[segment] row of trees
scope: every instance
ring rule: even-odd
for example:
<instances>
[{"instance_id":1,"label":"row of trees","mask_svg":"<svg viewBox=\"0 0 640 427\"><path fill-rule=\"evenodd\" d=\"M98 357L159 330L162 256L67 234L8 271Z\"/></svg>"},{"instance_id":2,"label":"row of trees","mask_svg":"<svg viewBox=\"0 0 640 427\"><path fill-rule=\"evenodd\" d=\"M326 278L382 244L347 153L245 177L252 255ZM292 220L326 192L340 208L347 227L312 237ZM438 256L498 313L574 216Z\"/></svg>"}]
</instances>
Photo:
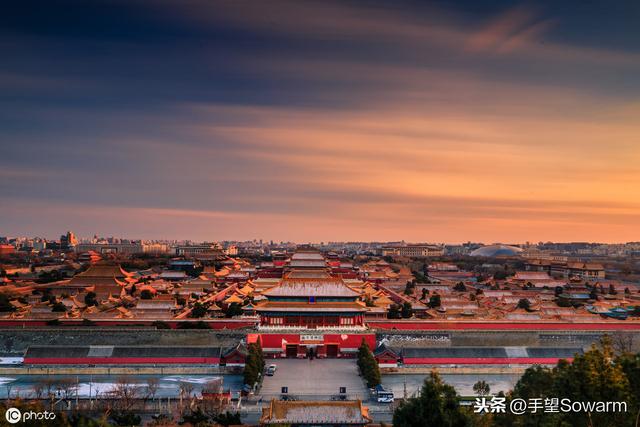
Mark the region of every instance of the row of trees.
<instances>
[{"instance_id":1,"label":"row of trees","mask_svg":"<svg viewBox=\"0 0 640 427\"><path fill-rule=\"evenodd\" d=\"M357 357L357 363L361 374L367 383L367 387L373 388L381 383L381 374L377 363L368 345L363 338L363 340L358 350Z\"/></svg>"},{"instance_id":2,"label":"row of trees","mask_svg":"<svg viewBox=\"0 0 640 427\"><path fill-rule=\"evenodd\" d=\"M615 354L612 342L609 338L604 338L598 346L594 346L583 355L577 355L572 363L562 360L553 369L537 366L529 368L516 385L513 391L507 395L507 402L516 398L528 399L533 398L566 398L574 402L600 402L615 401L628 403L627 412L591 413L586 412L556 413L547 413L543 411L523 417L510 414L502 414L493 418L493 425L500 427L513 426L519 427L538 426L603 426L630 427L636 425L636 417L638 413L640 394L640 355L627 353Z\"/></svg>"},{"instance_id":3,"label":"row of trees","mask_svg":"<svg viewBox=\"0 0 640 427\"><path fill-rule=\"evenodd\" d=\"M413 310L411 304L408 302L404 302L400 307L396 304L391 304L388 310L387 315L389 319L411 318L413 315Z\"/></svg>"},{"instance_id":4,"label":"row of trees","mask_svg":"<svg viewBox=\"0 0 640 427\"><path fill-rule=\"evenodd\" d=\"M237 425L241 424L240 414L236 413L224 412L224 407L217 405L208 405L209 401L198 402L193 396L194 386L188 383L180 383L180 398L174 400L173 407L167 402L165 407L157 395L159 388L158 378L148 378L146 384L135 382L132 377L123 376L118 378L112 388L95 397L88 407L86 401L73 409L71 404L77 392L78 383L69 378L56 379L50 378L36 385L32 398L28 400L17 398L7 399L0 403L0 410L15 407L24 412L34 411L39 412L49 411L55 413L55 419L33 420L26 422L31 426L81 427L134 426L142 424L141 412L160 411L162 415L154 416L152 421L146 425L157 426L194 425L205 427Z\"/></svg>"},{"instance_id":5,"label":"row of trees","mask_svg":"<svg viewBox=\"0 0 640 427\"><path fill-rule=\"evenodd\" d=\"M640 389L640 355L627 353L615 354L611 340L605 337L598 346L594 346L583 355L576 355L572 363L562 360L553 368L534 366L527 369L512 391L507 394L497 393L506 399L506 413L475 414L471 407L460 406L460 397L450 385L445 384L434 371L425 381L419 396L405 400L394 412L393 423L394 427L422 427L427 426L468 427L539 427L604 426L627 427L635 426L639 415ZM546 412L542 410L522 415L514 415L508 410L511 399L525 399L568 399L572 402L627 402L627 412L593 412ZM481 381L474 385L474 391L480 396L486 396L490 390L489 385Z\"/></svg>"},{"instance_id":6,"label":"row of trees","mask_svg":"<svg viewBox=\"0 0 640 427\"><path fill-rule=\"evenodd\" d=\"M260 340L255 343L248 344L248 354L246 358L244 370L244 383L252 387L258 382L263 372L264 372L265 364L264 356L262 350Z\"/></svg>"}]
</instances>

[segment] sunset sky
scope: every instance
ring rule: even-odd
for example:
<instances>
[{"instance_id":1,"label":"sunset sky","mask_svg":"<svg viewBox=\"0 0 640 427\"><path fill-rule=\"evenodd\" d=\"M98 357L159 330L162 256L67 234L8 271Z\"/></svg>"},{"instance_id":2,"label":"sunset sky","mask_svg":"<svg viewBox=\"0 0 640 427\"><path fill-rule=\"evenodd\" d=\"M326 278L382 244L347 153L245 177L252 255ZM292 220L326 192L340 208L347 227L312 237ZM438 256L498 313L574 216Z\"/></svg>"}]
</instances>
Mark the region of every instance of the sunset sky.
<instances>
[{"instance_id":1,"label":"sunset sky","mask_svg":"<svg viewBox=\"0 0 640 427\"><path fill-rule=\"evenodd\" d=\"M256 238L299 241L402 240L417 242L640 241L640 1L626 1L452 2L396 1L128 1L14 2L0 13L0 236L32 235L55 237L69 229L82 236L107 235L134 238L215 240Z\"/></svg>"}]
</instances>

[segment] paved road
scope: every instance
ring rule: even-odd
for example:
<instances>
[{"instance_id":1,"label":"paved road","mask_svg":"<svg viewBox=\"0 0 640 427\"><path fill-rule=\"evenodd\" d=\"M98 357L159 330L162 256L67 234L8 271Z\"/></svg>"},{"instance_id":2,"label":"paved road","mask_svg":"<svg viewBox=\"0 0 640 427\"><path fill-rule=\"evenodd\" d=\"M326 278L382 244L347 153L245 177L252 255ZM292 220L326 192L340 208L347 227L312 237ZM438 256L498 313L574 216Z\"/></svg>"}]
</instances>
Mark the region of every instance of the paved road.
<instances>
[{"instance_id":1,"label":"paved road","mask_svg":"<svg viewBox=\"0 0 640 427\"><path fill-rule=\"evenodd\" d=\"M313 396L324 396L321 400L326 400L332 395L339 394L339 387L346 387L347 394L351 397L365 399L369 398L369 392L358 373L355 359L316 359L312 360L306 359L281 359L273 362L266 363L275 363L278 367L276 374L270 377L265 377L260 394L266 399L280 395L282 386L286 386L289 390L289 394L299 396L304 399L313 398Z\"/></svg>"}]
</instances>

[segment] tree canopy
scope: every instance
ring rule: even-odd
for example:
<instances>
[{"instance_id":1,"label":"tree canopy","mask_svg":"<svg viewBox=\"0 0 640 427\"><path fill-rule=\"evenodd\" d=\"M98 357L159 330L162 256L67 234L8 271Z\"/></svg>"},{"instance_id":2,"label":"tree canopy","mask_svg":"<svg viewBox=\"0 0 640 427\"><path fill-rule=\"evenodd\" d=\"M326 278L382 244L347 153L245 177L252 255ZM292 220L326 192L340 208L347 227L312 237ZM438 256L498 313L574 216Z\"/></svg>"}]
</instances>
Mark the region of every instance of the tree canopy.
<instances>
[{"instance_id":1,"label":"tree canopy","mask_svg":"<svg viewBox=\"0 0 640 427\"><path fill-rule=\"evenodd\" d=\"M254 386L254 384L258 382L264 370L265 364L264 357L261 346L260 341L248 345L248 354L245 361L244 376L244 383L250 386Z\"/></svg>"},{"instance_id":2,"label":"tree canopy","mask_svg":"<svg viewBox=\"0 0 640 427\"><path fill-rule=\"evenodd\" d=\"M367 387L373 388L381 383L381 374L377 363L366 341L363 339L357 354L357 363L361 374L367 383Z\"/></svg>"},{"instance_id":3,"label":"tree canopy","mask_svg":"<svg viewBox=\"0 0 640 427\"><path fill-rule=\"evenodd\" d=\"M425 380L418 397L410 398L402 402L393 414L393 427L465 427L471 425L471 418L466 410L460 406L460 398L453 387L444 383L436 372L432 372Z\"/></svg>"},{"instance_id":4,"label":"tree canopy","mask_svg":"<svg viewBox=\"0 0 640 427\"><path fill-rule=\"evenodd\" d=\"M627 402L627 412L567 412L551 413L542 411L524 416L517 416L510 414L500 414L495 416L493 425L522 427L537 426L603 426L630 427L635 425L635 418L638 412L640 358L636 355L624 354L616 357L610 339L604 338L599 345L595 345L582 355L576 355L572 363L562 359L554 368L534 366L527 369L514 388L507 396L507 407L510 400L517 398L526 399L568 399L572 402Z\"/></svg>"}]
</instances>

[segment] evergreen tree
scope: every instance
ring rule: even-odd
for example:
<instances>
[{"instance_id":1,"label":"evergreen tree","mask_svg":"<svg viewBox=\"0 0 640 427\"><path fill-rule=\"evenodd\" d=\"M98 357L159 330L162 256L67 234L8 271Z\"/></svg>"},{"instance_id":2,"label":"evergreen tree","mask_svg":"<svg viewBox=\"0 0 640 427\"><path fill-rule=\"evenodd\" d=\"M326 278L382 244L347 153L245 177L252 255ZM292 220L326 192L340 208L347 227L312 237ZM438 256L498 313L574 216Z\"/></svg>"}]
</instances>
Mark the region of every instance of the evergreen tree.
<instances>
[{"instance_id":1,"label":"evergreen tree","mask_svg":"<svg viewBox=\"0 0 640 427\"><path fill-rule=\"evenodd\" d=\"M200 318L205 317L208 311L208 308L203 304L199 302L196 302L192 308L190 315L191 318Z\"/></svg>"},{"instance_id":2,"label":"evergreen tree","mask_svg":"<svg viewBox=\"0 0 640 427\"><path fill-rule=\"evenodd\" d=\"M483 380L480 380L473 385L473 391L479 396L485 396L489 394L490 392L490 385Z\"/></svg>"},{"instance_id":3,"label":"evergreen tree","mask_svg":"<svg viewBox=\"0 0 640 427\"><path fill-rule=\"evenodd\" d=\"M367 387L373 388L381 383L381 376L379 367L369 347L364 339L363 339L357 354L357 363L361 374L367 383Z\"/></svg>"},{"instance_id":4,"label":"evergreen tree","mask_svg":"<svg viewBox=\"0 0 640 427\"><path fill-rule=\"evenodd\" d=\"M467 289L463 282L458 282L453 288L455 291L460 292L465 292Z\"/></svg>"},{"instance_id":5,"label":"evergreen tree","mask_svg":"<svg viewBox=\"0 0 640 427\"><path fill-rule=\"evenodd\" d=\"M471 419L467 412L460 406L459 397L453 387L444 383L436 372L432 372L423 385L419 397L407 399L393 412L393 427L465 427L471 425Z\"/></svg>"},{"instance_id":6,"label":"evergreen tree","mask_svg":"<svg viewBox=\"0 0 640 427\"><path fill-rule=\"evenodd\" d=\"M413 310L411 304L408 302L404 302L402 306L401 313L402 318L411 318L413 315Z\"/></svg>"},{"instance_id":7,"label":"evergreen tree","mask_svg":"<svg viewBox=\"0 0 640 427\"><path fill-rule=\"evenodd\" d=\"M230 304L229 305L225 311L225 315L228 319L229 318L241 315L243 314L242 308L240 304L234 302Z\"/></svg>"},{"instance_id":8,"label":"evergreen tree","mask_svg":"<svg viewBox=\"0 0 640 427\"><path fill-rule=\"evenodd\" d=\"M0 312L7 312L14 311L15 307L10 303L10 298L6 295L2 293L1 295L0 293Z\"/></svg>"},{"instance_id":9,"label":"evergreen tree","mask_svg":"<svg viewBox=\"0 0 640 427\"><path fill-rule=\"evenodd\" d=\"M508 400L519 398L526 400L552 398L568 399L572 402L627 402L627 412L568 412L550 413L542 411L535 413L527 413L527 417L508 414L495 415L492 420L495 427L563 426L603 426L630 427L635 425L635 418L638 412L638 399L640 391L640 357L626 354L616 358L610 341L606 336L598 346L594 346L583 355L576 355L572 363L562 359L553 369L536 366L528 368L509 395Z\"/></svg>"},{"instance_id":10,"label":"evergreen tree","mask_svg":"<svg viewBox=\"0 0 640 427\"><path fill-rule=\"evenodd\" d=\"M430 297L428 305L431 308L441 307L441 300L440 295L436 294L435 294Z\"/></svg>"},{"instance_id":11,"label":"evergreen tree","mask_svg":"<svg viewBox=\"0 0 640 427\"><path fill-rule=\"evenodd\" d=\"M634 403L631 386L621 363L616 363L612 346L610 340L605 337L599 346L594 346L583 355L576 355L572 363L561 361L555 369L555 375L554 390L556 395L568 398L572 401L595 402L617 401ZM563 419L572 426L585 425L604 426L608 425L617 426L630 425L628 413L597 413L579 413L563 414Z\"/></svg>"},{"instance_id":12,"label":"evergreen tree","mask_svg":"<svg viewBox=\"0 0 640 427\"><path fill-rule=\"evenodd\" d=\"M61 302L56 302L53 306L52 311L55 312L66 312L67 310L66 306Z\"/></svg>"},{"instance_id":13,"label":"evergreen tree","mask_svg":"<svg viewBox=\"0 0 640 427\"><path fill-rule=\"evenodd\" d=\"M387 316L390 319L397 319L401 318L401 315L399 307L395 304L391 304L388 309Z\"/></svg>"},{"instance_id":14,"label":"evergreen tree","mask_svg":"<svg viewBox=\"0 0 640 427\"><path fill-rule=\"evenodd\" d=\"M527 311L531 310L530 309L530 303L528 299L524 298L523 298L518 301L517 308L523 309Z\"/></svg>"},{"instance_id":15,"label":"evergreen tree","mask_svg":"<svg viewBox=\"0 0 640 427\"><path fill-rule=\"evenodd\" d=\"M149 300L153 298L153 294L150 290L146 289L140 292L140 298L145 300Z\"/></svg>"},{"instance_id":16,"label":"evergreen tree","mask_svg":"<svg viewBox=\"0 0 640 427\"><path fill-rule=\"evenodd\" d=\"M265 364L264 358L260 342L249 344L248 349L248 354L245 362L244 375L244 383L248 385L252 386L259 380L261 375L264 370Z\"/></svg>"},{"instance_id":17,"label":"evergreen tree","mask_svg":"<svg viewBox=\"0 0 640 427\"><path fill-rule=\"evenodd\" d=\"M241 417L239 413L232 413L227 411L217 415L213 417L213 421L225 427L232 425L242 425Z\"/></svg>"},{"instance_id":18,"label":"evergreen tree","mask_svg":"<svg viewBox=\"0 0 640 427\"><path fill-rule=\"evenodd\" d=\"M85 296L84 300L86 305L89 306L97 306L98 304L97 300L96 299L97 296L95 292L88 292Z\"/></svg>"}]
</instances>

